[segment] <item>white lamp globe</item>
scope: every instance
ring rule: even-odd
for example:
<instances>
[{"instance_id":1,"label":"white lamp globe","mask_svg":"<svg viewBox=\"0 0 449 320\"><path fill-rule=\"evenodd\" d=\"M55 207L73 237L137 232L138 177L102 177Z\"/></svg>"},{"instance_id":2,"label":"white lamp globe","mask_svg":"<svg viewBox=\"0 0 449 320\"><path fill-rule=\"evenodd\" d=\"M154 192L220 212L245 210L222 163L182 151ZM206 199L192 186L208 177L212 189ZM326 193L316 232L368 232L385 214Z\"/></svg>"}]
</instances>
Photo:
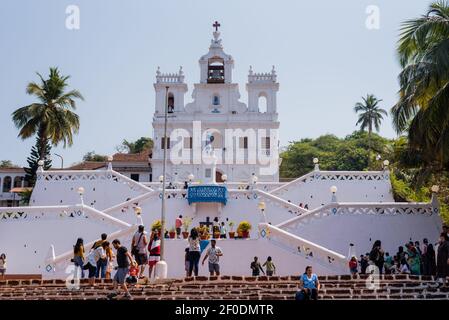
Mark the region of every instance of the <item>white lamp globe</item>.
<instances>
[{"instance_id":1,"label":"white lamp globe","mask_svg":"<svg viewBox=\"0 0 449 320\"><path fill-rule=\"evenodd\" d=\"M140 215L142 211L141 207L137 207L139 206L135 207L134 206L134 211L136 215Z\"/></svg>"},{"instance_id":2,"label":"white lamp globe","mask_svg":"<svg viewBox=\"0 0 449 320\"><path fill-rule=\"evenodd\" d=\"M388 160L384 160L384 163L383 161L384 166L389 166L389 164L390 164Z\"/></svg>"},{"instance_id":3,"label":"white lamp globe","mask_svg":"<svg viewBox=\"0 0 449 320\"><path fill-rule=\"evenodd\" d=\"M188 180L191 181L194 179L194 175L193 174L189 174L188 176Z\"/></svg>"},{"instance_id":4,"label":"white lamp globe","mask_svg":"<svg viewBox=\"0 0 449 320\"><path fill-rule=\"evenodd\" d=\"M164 180L164 176L162 175L160 176L159 177L159 182L161 182L161 184Z\"/></svg>"},{"instance_id":5,"label":"white lamp globe","mask_svg":"<svg viewBox=\"0 0 449 320\"><path fill-rule=\"evenodd\" d=\"M318 158L313 158L313 163L316 164L320 161L319 160Z\"/></svg>"},{"instance_id":6,"label":"white lamp globe","mask_svg":"<svg viewBox=\"0 0 449 320\"><path fill-rule=\"evenodd\" d=\"M223 174L221 178L222 178L223 181L227 181L228 178L226 174Z\"/></svg>"},{"instance_id":7,"label":"white lamp globe","mask_svg":"<svg viewBox=\"0 0 449 320\"><path fill-rule=\"evenodd\" d=\"M258 208L261 210L265 210L266 207L265 202L262 201L258 203Z\"/></svg>"},{"instance_id":8,"label":"white lamp globe","mask_svg":"<svg viewBox=\"0 0 449 320\"><path fill-rule=\"evenodd\" d=\"M38 162L38 166L43 166L44 165L44 161L43 160L39 160Z\"/></svg>"},{"instance_id":9,"label":"white lamp globe","mask_svg":"<svg viewBox=\"0 0 449 320\"><path fill-rule=\"evenodd\" d=\"M252 178L252 182L255 183L258 181L258 177L254 175Z\"/></svg>"},{"instance_id":10,"label":"white lamp globe","mask_svg":"<svg viewBox=\"0 0 449 320\"><path fill-rule=\"evenodd\" d=\"M431 187L431 191L434 193L438 193L439 191L439 186L438 185L434 185Z\"/></svg>"},{"instance_id":11,"label":"white lamp globe","mask_svg":"<svg viewBox=\"0 0 449 320\"><path fill-rule=\"evenodd\" d=\"M85 191L86 190L82 187L79 187L77 190L77 191L79 195L83 195Z\"/></svg>"},{"instance_id":12,"label":"white lamp globe","mask_svg":"<svg viewBox=\"0 0 449 320\"><path fill-rule=\"evenodd\" d=\"M339 189L335 186L332 186L331 185L330 190L332 193L336 193L338 190Z\"/></svg>"}]
</instances>

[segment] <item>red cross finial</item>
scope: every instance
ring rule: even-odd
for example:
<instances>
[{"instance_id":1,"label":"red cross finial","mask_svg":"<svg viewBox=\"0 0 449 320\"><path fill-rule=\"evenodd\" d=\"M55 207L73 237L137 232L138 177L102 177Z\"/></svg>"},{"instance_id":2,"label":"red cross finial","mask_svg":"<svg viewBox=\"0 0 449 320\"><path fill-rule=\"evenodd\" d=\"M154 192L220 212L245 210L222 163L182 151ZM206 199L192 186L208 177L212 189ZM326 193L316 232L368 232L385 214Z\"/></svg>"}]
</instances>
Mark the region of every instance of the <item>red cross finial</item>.
<instances>
[{"instance_id":1,"label":"red cross finial","mask_svg":"<svg viewBox=\"0 0 449 320\"><path fill-rule=\"evenodd\" d=\"M218 27L222 26L217 22L219 21L215 21L214 25L213 23L213 28L214 26L216 33L218 31Z\"/></svg>"}]
</instances>

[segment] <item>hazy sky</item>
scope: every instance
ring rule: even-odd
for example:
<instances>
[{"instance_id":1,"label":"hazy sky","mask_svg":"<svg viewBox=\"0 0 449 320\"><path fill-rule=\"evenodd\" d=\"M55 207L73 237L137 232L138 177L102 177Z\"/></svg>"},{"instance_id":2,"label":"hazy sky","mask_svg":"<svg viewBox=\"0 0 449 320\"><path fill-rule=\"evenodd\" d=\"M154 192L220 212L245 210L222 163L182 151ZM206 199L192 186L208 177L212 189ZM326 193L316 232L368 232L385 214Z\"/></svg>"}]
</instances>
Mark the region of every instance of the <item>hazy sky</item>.
<instances>
[{"instance_id":1,"label":"hazy sky","mask_svg":"<svg viewBox=\"0 0 449 320\"><path fill-rule=\"evenodd\" d=\"M176 72L182 64L189 87L186 101L190 101L192 84L199 81L198 58L207 52L212 36L212 23L216 20L220 21L224 50L235 58L234 81L239 83L243 103L247 98L245 85L250 64L256 73L270 71L272 64L276 66L280 88L278 95L278 108L281 126L281 144L307 137L315 137L329 132L343 137L355 130L356 116L353 112L353 106L364 94L373 93L384 100L381 107L388 109L395 104L398 89L397 76L400 70L394 53L401 21L424 14L430 0L328 0L316 1L230 0L222 1L200 0L70 0L2 0L0 4L0 160L8 159L23 166L35 139L23 141L17 138L18 131L12 124L10 115L16 108L32 103L34 98L24 92L28 82L38 80L35 71L47 75L49 66L58 66L64 74L71 75L70 86L82 92L86 100L78 104L78 113L81 119L81 128L72 148L54 148L53 151L63 155L67 165L80 160L85 153L93 150L102 154L112 154L123 139L133 140L142 136L152 136L151 122L154 109L153 83L157 66L164 72ZM77 5L80 10L80 30L66 29L67 5ZM380 8L380 29L371 31L364 25L368 16L366 10L371 4ZM381 127L381 134L390 137L395 136L389 117ZM53 166L59 166L60 162L56 157Z\"/></svg>"}]
</instances>

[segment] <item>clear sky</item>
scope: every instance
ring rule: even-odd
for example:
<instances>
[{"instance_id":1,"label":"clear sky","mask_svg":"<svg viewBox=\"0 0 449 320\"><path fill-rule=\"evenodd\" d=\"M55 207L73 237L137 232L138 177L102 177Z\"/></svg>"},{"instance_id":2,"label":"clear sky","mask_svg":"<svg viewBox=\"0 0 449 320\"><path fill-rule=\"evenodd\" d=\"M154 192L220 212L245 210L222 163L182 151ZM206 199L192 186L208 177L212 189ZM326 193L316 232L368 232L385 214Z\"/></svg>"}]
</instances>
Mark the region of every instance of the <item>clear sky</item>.
<instances>
[{"instance_id":1,"label":"clear sky","mask_svg":"<svg viewBox=\"0 0 449 320\"><path fill-rule=\"evenodd\" d=\"M332 133L342 137L355 130L356 116L353 111L353 105L369 92L384 100L381 107L389 110L395 103L398 88L397 76L400 71L395 52L400 22L424 14L430 0L324 0L318 1L228 0L224 1L198 0L2 0L0 6L0 160L7 159L23 166L35 139L23 141L17 138L18 131L12 123L10 115L16 108L32 103L34 99L25 93L26 83L37 80L36 71L46 75L50 66L58 66L64 74L71 76L70 86L81 91L86 100L77 104L81 121L80 132L71 148L54 147L53 152L62 153L66 165L79 161L86 152L94 150L101 154L112 154L123 139L133 140L143 136L152 136L151 122L154 109L153 83L157 66L164 72L176 72L182 64L189 87L186 101L190 101L192 84L199 81L198 58L207 52L212 36L212 23L216 20L220 21L224 50L235 58L234 81L239 83L243 102L247 100L245 85L250 64L256 73L270 71L272 64L276 66L280 88L278 95L278 108L281 127L281 144L286 145L290 141ZM66 29L67 5L77 5L80 10L80 30ZM368 15L365 10L371 5L377 5L380 11L379 30L369 30L365 25ZM388 137L395 137L389 117L384 123L380 133ZM54 157L54 166L59 166L59 160Z\"/></svg>"}]
</instances>

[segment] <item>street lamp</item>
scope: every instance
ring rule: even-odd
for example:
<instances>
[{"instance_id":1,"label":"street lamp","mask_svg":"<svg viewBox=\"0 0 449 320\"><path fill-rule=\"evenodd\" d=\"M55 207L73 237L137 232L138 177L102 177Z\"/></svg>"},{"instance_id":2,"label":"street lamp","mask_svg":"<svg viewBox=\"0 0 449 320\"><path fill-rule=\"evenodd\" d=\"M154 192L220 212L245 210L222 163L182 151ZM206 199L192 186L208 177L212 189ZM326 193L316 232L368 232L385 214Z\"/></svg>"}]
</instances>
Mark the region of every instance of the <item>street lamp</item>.
<instances>
[{"instance_id":1,"label":"street lamp","mask_svg":"<svg viewBox=\"0 0 449 320\"><path fill-rule=\"evenodd\" d=\"M168 95L169 85L165 87L166 90L166 98L164 110L164 136L163 147L164 145L163 154L163 162L162 185L162 190L161 213L161 227L160 260L156 263L155 278L163 279L167 278L167 264L164 260L164 251L165 237L164 233L165 229L165 200L166 178L167 154L167 127L168 117L167 113L168 105Z\"/></svg>"},{"instance_id":2,"label":"street lamp","mask_svg":"<svg viewBox=\"0 0 449 320\"><path fill-rule=\"evenodd\" d=\"M261 212L262 216L261 222L263 223L267 223L267 221L265 211L266 206L265 202L261 201L258 203L258 207Z\"/></svg>"},{"instance_id":3,"label":"street lamp","mask_svg":"<svg viewBox=\"0 0 449 320\"><path fill-rule=\"evenodd\" d=\"M84 205L83 197L85 190L83 187L79 187L77 190L78 193L80 197L81 203L81 205Z\"/></svg>"},{"instance_id":4,"label":"street lamp","mask_svg":"<svg viewBox=\"0 0 449 320\"><path fill-rule=\"evenodd\" d=\"M336 194L338 190L338 188L335 185L333 186L330 187L331 194L332 192L332 197L331 202L337 202L337 199Z\"/></svg>"},{"instance_id":5,"label":"street lamp","mask_svg":"<svg viewBox=\"0 0 449 320\"><path fill-rule=\"evenodd\" d=\"M109 156L107 157L108 165L108 170L112 170L112 166L113 156Z\"/></svg>"},{"instance_id":6,"label":"street lamp","mask_svg":"<svg viewBox=\"0 0 449 320\"><path fill-rule=\"evenodd\" d=\"M61 159L61 169L65 168L64 167L64 160L62 156L56 153L53 154Z\"/></svg>"},{"instance_id":7,"label":"street lamp","mask_svg":"<svg viewBox=\"0 0 449 320\"><path fill-rule=\"evenodd\" d=\"M227 183L226 182L228 178L226 174L223 174L221 177L221 178L223 181L223 183Z\"/></svg>"},{"instance_id":8,"label":"street lamp","mask_svg":"<svg viewBox=\"0 0 449 320\"><path fill-rule=\"evenodd\" d=\"M319 159L317 158L313 158L314 168L315 171L319 171Z\"/></svg>"},{"instance_id":9,"label":"street lamp","mask_svg":"<svg viewBox=\"0 0 449 320\"><path fill-rule=\"evenodd\" d=\"M188 176L189 183L190 181L191 183L194 179L194 176L191 172Z\"/></svg>"},{"instance_id":10,"label":"street lamp","mask_svg":"<svg viewBox=\"0 0 449 320\"><path fill-rule=\"evenodd\" d=\"M39 172L43 172L44 170L43 165L44 167L45 162L43 160L39 160L37 164L38 164L38 170Z\"/></svg>"},{"instance_id":11,"label":"street lamp","mask_svg":"<svg viewBox=\"0 0 449 320\"><path fill-rule=\"evenodd\" d=\"M384 170L388 169L389 164L390 164L388 160L384 160L383 163L383 168Z\"/></svg>"}]
</instances>

